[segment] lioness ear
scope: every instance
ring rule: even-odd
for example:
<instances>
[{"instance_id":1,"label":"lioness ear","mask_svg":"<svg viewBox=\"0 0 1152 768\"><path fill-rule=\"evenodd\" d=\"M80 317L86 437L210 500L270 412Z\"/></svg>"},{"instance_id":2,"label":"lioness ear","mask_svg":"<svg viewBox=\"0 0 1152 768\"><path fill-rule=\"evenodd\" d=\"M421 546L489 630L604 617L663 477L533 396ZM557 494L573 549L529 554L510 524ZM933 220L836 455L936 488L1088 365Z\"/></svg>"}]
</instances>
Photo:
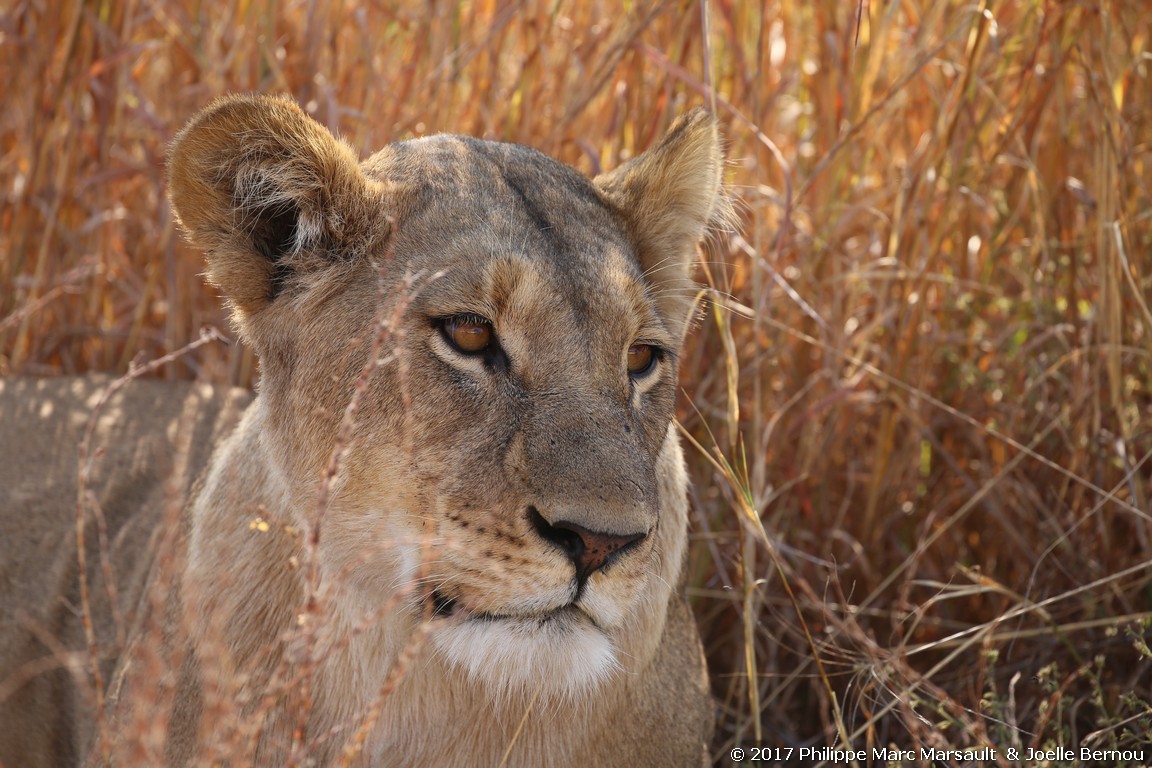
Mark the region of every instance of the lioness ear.
<instances>
[{"instance_id":1,"label":"lioness ear","mask_svg":"<svg viewBox=\"0 0 1152 768\"><path fill-rule=\"evenodd\" d=\"M170 197L174 212L192 243L207 252L208 280L222 290L237 314L242 327L247 315L260 310L295 280L336 260L347 260L361 256L388 233L381 187L360 173L355 152L289 100L264 96L221 97L194 117L176 137L170 150Z\"/></svg>"},{"instance_id":2,"label":"lioness ear","mask_svg":"<svg viewBox=\"0 0 1152 768\"><path fill-rule=\"evenodd\" d=\"M678 119L658 144L615 170L597 177L594 182L625 216L636 239L641 267L657 298L658 310L674 332L681 335L687 323L693 296L690 276L698 245L711 224L725 225L731 216L730 205L721 193L722 154L716 119L703 108L696 108Z\"/></svg>"}]
</instances>

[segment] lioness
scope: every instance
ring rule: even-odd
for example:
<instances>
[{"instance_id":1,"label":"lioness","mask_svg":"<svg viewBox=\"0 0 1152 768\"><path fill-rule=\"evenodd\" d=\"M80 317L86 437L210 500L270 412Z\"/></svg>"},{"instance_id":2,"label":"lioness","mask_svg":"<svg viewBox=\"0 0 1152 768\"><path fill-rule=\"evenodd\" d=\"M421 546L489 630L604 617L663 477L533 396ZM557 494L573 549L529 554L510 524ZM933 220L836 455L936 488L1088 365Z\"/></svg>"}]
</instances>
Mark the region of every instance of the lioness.
<instances>
[{"instance_id":1,"label":"lioness","mask_svg":"<svg viewBox=\"0 0 1152 768\"><path fill-rule=\"evenodd\" d=\"M698 634L680 589L686 542L686 474L672 419L678 354L693 300L689 271L702 236L726 209L720 192L721 158L715 121L701 109L683 116L654 148L595 180L526 147L445 135L392 144L364 161L289 100L248 95L217 100L175 138L170 159L172 207L190 241L207 253L208 278L227 298L237 332L260 356L258 396L214 451L183 513L179 501L206 450L228 427L244 396L192 385L131 384L106 404L86 441L87 416L103 381L6 382L0 392L5 454L0 470L4 551L0 572L0 760L8 767L90 763L430 766L668 766L706 763L713 713ZM77 473L75 445L88 447Z\"/></svg>"}]
</instances>

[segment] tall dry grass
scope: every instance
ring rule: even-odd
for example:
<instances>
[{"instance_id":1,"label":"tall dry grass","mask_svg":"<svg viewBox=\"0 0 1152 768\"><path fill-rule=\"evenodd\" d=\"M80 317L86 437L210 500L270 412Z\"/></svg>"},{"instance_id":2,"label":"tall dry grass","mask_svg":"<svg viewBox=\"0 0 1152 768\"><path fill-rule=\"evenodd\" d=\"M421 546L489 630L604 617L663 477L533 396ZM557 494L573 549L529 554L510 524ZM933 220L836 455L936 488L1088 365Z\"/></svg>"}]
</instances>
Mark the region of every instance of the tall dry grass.
<instances>
[{"instance_id":1,"label":"tall dry grass","mask_svg":"<svg viewBox=\"0 0 1152 768\"><path fill-rule=\"evenodd\" d=\"M231 91L289 92L365 153L391 140L446 130L530 144L594 173L651 143L677 112L710 103L727 127L730 187L741 203L742 228L711 250L702 276L755 313L711 311L684 358L682 424L694 441L695 535L690 587L710 659L720 711L717 760L734 744L886 746L1143 747L1150 757L1152 582L1152 23L1143 2L733 2L388 2L79 0L65 3L11 3L0 18L0 195L0 374L118 370L183 346L205 325L227 326L216 298L199 280L201 262L175 236L165 198L164 147L184 120L216 94ZM249 384L256 373L248 350L216 343L182 358L161 375Z\"/></svg>"}]
</instances>

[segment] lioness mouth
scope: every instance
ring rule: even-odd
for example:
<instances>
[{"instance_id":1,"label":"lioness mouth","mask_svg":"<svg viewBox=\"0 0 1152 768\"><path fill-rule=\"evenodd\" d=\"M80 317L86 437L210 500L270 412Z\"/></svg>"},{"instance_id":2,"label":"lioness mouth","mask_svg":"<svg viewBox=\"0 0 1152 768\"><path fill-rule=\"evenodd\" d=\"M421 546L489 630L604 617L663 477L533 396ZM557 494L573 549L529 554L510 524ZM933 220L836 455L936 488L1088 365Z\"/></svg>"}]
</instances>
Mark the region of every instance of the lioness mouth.
<instances>
[{"instance_id":1,"label":"lioness mouth","mask_svg":"<svg viewBox=\"0 0 1152 768\"><path fill-rule=\"evenodd\" d=\"M454 598L448 598L444 596L438 591L434 591L431 596L433 607L432 615L434 618L439 617L450 617L455 613L458 606L458 601Z\"/></svg>"},{"instance_id":2,"label":"lioness mouth","mask_svg":"<svg viewBox=\"0 0 1152 768\"><path fill-rule=\"evenodd\" d=\"M476 621L516 621L535 620L542 623L568 615L582 614L591 622L591 618L572 602L543 613L523 614L502 614L487 612L478 612L470 610L455 598L446 597L438 591L433 591L430 597L432 604L432 618L455 618L459 620Z\"/></svg>"}]
</instances>

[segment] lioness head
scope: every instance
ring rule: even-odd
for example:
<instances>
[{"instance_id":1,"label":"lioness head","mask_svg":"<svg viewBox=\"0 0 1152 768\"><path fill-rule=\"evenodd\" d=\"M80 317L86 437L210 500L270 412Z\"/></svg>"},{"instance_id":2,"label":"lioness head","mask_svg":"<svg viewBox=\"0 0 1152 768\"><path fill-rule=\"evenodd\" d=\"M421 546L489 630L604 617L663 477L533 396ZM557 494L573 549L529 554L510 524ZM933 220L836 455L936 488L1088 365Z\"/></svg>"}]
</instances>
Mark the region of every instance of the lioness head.
<instances>
[{"instance_id":1,"label":"lioness head","mask_svg":"<svg viewBox=\"0 0 1152 768\"><path fill-rule=\"evenodd\" d=\"M219 455L202 497L190 554L207 578L230 557L214 536L261 511L304 531L320 513L319 570L333 600L366 617L398 594L403 607L386 621L412 627L425 618L439 663L499 694L527 688L548 695L577 695L649 659L660 640L670 595L677 586L686 544L685 473L672 421L678 356L693 298L689 272L700 240L720 209L721 159L714 120L701 109L682 117L659 144L616 170L593 179L526 147L445 135L395 143L360 163L351 149L285 99L243 97L220 99L177 136L171 155L171 202L191 241L207 252L209 280L227 296L238 333L260 356L262 374L255 414L246 423L247 441L221 468ZM317 508L317 490L329 465L338 468L321 513ZM341 437L341 424L355 424L347 440Z\"/></svg>"}]
</instances>

